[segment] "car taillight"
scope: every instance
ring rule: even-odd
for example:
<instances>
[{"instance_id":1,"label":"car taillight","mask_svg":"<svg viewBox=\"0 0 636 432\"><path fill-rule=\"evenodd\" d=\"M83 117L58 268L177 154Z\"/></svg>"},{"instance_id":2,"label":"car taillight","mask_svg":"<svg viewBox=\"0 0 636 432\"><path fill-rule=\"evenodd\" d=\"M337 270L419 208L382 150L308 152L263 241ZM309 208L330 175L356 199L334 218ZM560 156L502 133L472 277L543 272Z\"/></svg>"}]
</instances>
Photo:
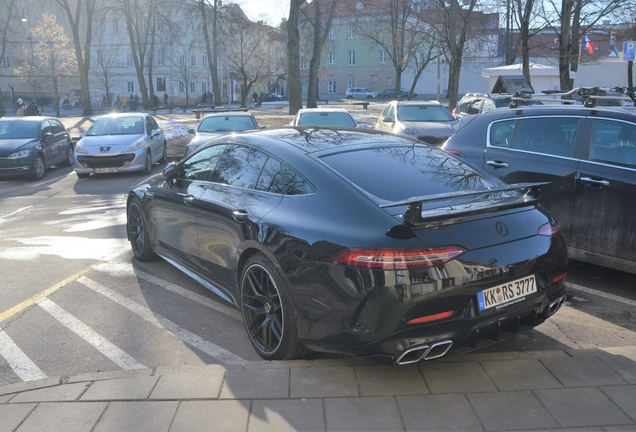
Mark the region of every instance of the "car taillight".
<instances>
[{"instance_id":1,"label":"car taillight","mask_svg":"<svg viewBox=\"0 0 636 432\"><path fill-rule=\"evenodd\" d=\"M547 223L543 225L539 228L538 235L546 236L550 237L554 237L560 234L561 232L561 228L559 224L555 221L551 221L550 223Z\"/></svg>"},{"instance_id":2,"label":"car taillight","mask_svg":"<svg viewBox=\"0 0 636 432\"><path fill-rule=\"evenodd\" d=\"M461 156L461 151L456 150L444 149L447 152L455 156Z\"/></svg>"},{"instance_id":3,"label":"car taillight","mask_svg":"<svg viewBox=\"0 0 636 432\"><path fill-rule=\"evenodd\" d=\"M346 250L340 253L331 260L335 263L348 266L384 270L399 270L406 269L438 266L454 259L466 252L466 249L458 246L444 246L427 249L357 249Z\"/></svg>"}]
</instances>

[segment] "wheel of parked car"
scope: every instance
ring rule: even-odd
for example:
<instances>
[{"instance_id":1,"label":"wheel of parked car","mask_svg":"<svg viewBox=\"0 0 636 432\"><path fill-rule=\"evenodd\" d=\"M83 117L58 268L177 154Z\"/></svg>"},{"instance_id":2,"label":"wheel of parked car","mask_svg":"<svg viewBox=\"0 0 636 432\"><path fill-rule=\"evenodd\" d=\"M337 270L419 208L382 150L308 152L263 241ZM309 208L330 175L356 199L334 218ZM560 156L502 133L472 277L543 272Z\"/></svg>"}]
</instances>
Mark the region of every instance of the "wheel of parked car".
<instances>
[{"instance_id":1,"label":"wheel of parked car","mask_svg":"<svg viewBox=\"0 0 636 432\"><path fill-rule=\"evenodd\" d=\"M45 162L44 158L41 154L37 154L33 161L31 171L30 178L33 180L39 180L44 177L45 167Z\"/></svg>"},{"instance_id":2,"label":"wheel of parked car","mask_svg":"<svg viewBox=\"0 0 636 432\"><path fill-rule=\"evenodd\" d=\"M160 163L166 163L168 162L167 149L167 143L168 142L164 141L163 148L162 158L160 159Z\"/></svg>"},{"instance_id":3,"label":"wheel of parked car","mask_svg":"<svg viewBox=\"0 0 636 432\"><path fill-rule=\"evenodd\" d=\"M134 256L139 261L144 262L151 261L157 258L150 243L150 238L148 233L143 215L141 202L135 197L128 206L127 215L127 230L128 236Z\"/></svg>"},{"instance_id":4,"label":"wheel of parked car","mask_svg":"<svg viewBox=\"0 0 636 432\"><path fill-rule=\"evenodd\" d=\"M74 149L72 145L69 145L67 157L65 161L62 163L66 166L72 166L74 162L74 156L73 158Z\"/></svg>"},{"instance_id":5,"label":"wheel of parked car","mask_svg":"<svg viewBox=\"0 0 636 432\"><path fill-rule=\"evenodd\" d=\"M261 356L268 360L282 360L298 358L302 356L306 350L297 338L295 315L282 280L276 269L265 256L258 254L249 259L242 274L240 287L241 293L241 305L243 320L249 337L254 347Z\"/></svg>"},{"instance_id":6,"label":"wheel of parked car","mask_svg":"<svg viewBox=\"0 0 636 432\"><path fill-rule=\"evenodd\" d=\"M352 99L352 96L350 95L347 96L348 99Z\"/></svg>"},{"instance_id":7,"label":"wheel of parked car","mask_svg":"<svg viewBox=\"0 0 636 432\"><path fill-rule=\"evenodd\" d=\"M144 168L141 172L146 175L150 175L152 172L152 167L153 163L152 160L152 156L150 150L148 149L146 153L146 158Z\"/></svg>"}]
</instances>

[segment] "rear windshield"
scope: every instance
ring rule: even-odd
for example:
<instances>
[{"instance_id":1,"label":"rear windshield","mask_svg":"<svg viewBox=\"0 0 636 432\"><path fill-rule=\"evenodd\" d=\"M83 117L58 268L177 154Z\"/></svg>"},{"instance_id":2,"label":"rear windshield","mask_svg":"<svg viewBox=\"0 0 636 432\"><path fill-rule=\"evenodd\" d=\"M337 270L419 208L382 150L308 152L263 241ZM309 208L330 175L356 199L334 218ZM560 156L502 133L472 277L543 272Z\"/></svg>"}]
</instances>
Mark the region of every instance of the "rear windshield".
<instances>
[{"instance_id":1,"label":"rear windshield","mask_svg":"<svg viewBox=\"0 0 636 432\"><path fill-rule=\"evenodd\" d=\"M397 116L401 121L410 121L417 122L421 121L434 122L447 122L454 121L454 118L446 107L434 105L398 105Z\"/></svg>"},{"instance_id":2,"label":"rear windshield","mask_svg":"<svg viewBox=\"0 0 636 432\"><path fill-rule=\"evenodd\" d=\"M347 113L323 112L310 112L301 114L301 115L298 121L298 126L322 126L339 127L337 126L346 127L356 127L356 124L353 118Z\"/></svg>"},{"instance_id":3,"label":"rear windshield","mask_svg":"<svg viewBox=\"0 0 636 432\"><path fill-rule=\"evenodd\" d=\"M429 146L416 145L410 146L367 148L323 156L321 160L362 189L381 200L396 201L418 196L466 190L477 190L495 187L494 183L444 151Z\"/></svg>"}]
</instances>

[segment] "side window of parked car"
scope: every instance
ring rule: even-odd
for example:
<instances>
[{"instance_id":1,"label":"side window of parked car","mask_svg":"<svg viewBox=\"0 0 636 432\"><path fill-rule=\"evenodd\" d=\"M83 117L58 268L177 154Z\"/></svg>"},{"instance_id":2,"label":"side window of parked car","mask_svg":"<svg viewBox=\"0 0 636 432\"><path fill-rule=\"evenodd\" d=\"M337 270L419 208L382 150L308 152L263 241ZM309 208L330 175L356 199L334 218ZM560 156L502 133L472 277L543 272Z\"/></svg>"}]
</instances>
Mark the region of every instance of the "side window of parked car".
<instances>
[{"instance_id":1,"label":"side window of parked car","mask_svg":"<svg viewBox=\"0 0 636 432\"><path fill-rule=\"evenodd\" d=\"M217 145L202 150L189 158L181 168L179 175L179 178L183 180L197 181L206 181L210 180L220 158L227 146L225 145Z\"/></svg>"},{"instance_id":2,"label":"side window of parked car","mask_svg":"<svg viewBox=\"0 0 636 432\"><path fill-rule=\"evenodd\" d=\"M238 187L254 189L258 178L268 157L265 153L250 147L234 145L230 145L221 156L214 171L211 181L218 183L226 184Z\"/></svg>"},{"instance_id":3,"label":"side window of parked car","mask_svg":"<svg viewBox=\"0 0 636 432\"><path fill-rule=\"evenodd\" d=\"M535 118L527 118L517 120L511 137L510 147L514 149L546 154L570 157L573 155L574 142L580 119L573 117L539 117ZM492 140L497 138L497 134L491 131L491 145L501 145Z\"/></svg>"},{"instance_id":4,"label":"side window of parked car","mask_svg":"<svg viewBox=\"0 0 636 432\"><path fill-rule=\"evenodd\" d=\"M258 190L287 195L297 195L313 193L313 189L307 180L303 177L295 170L290 167L286 164L274 158L270 157L267 161L257 182L256 189Z\"/></svg>"},{"instance_id":5,"label":"side window of parked car","mask_svg":"<svg viewBox=\"0 0 636 432\"><path fill-rule=\"evenodd\" d=\"M599 119L593 121L591 138L592 140L590 151L590 160L599 162L616 164L636 167L636 125L630 123Z\"/></svg>"},{"instance_id":6,"label":"side window of parked car","mask_svg":"<svg viewBox=\"0 0 636 432\"><path fill-rule=\"evenodd\" d=\"M492 99L487 99L484 99L482 107L482 112L487 112L492 110L496 108L495 103Z\"/></svg>"}]
</instances>

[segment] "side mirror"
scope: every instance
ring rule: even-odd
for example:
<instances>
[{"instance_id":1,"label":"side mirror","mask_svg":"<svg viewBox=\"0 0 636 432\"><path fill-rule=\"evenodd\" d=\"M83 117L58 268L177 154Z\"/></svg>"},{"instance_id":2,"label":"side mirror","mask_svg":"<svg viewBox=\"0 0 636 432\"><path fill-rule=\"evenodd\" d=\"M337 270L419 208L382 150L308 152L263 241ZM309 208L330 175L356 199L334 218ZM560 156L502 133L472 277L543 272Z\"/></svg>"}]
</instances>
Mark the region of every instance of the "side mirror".
<instances>
[{"instance_id":1,"label":"side mirror","mask_svg":"<svg viewBox=\"0 0 636 432\"><path fill-rule=\"evenodd\" d=\"M151 131L151 137L153 137L153 138L160 135L161 134L161 130L157 129Z\"/></svg>"},{"instance_id":2,"label":"side mirror","mask_svg":"<svg viewBox=\"0 0 636 432\"><path fill-rule=\"evenodd\" d=\"M388 116L383 118L383 122L388 123L394 123L394 119L392 117Z\"/></svg>"},{"instance_id":3,"label":"side mirror","mask_svg":"<svg viewBox=\"0 0 636 432\"><path fill-rule=\"evenodd\" d=\"M169 181L175 178L176 178L178 170L177 169L177 163L175 162L171 162L166 166L162 172L162 177L167 181Z\"/></svg>"},{"instance_id":4,"label":"side mirror","mask_svg":"<svg viewBox=\"0 0 636 432\"><path fill-rule=\"evenodd\" d=\"M55 138L54 134L48 132L43 135L44 142L45 141L52 140L56 139Z\"/></svg>"},{"instance_id":5,"label":"side mirror","mask_svg":"<svg viewBox=\"0 0 636 432\"><path fill-rule=\"evenodd\" d=\"M195 129L191 128L190 130L189 128L187 132L190 134L195 134Z\"/></svg>"}]
</instances>

